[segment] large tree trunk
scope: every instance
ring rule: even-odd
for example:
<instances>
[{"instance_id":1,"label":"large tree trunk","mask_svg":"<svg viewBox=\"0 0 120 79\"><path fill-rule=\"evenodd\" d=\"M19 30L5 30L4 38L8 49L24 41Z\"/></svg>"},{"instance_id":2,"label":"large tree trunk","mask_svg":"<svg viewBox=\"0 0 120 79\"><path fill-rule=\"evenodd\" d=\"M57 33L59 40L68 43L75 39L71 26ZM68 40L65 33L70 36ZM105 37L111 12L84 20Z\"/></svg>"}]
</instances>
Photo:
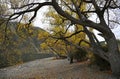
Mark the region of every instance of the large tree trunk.
<instances>
[{"instance_id":1,"label":"large tree trunk","mask_svg":"<svg viewBox=\"0 0 120 79\"><path fill-rule=\"evenodd\" d=\"M113 33L112 32L112 37L108 39L107 38L108 50L109 54L108 58L109 56L109 61L111 66L112 72L114 76L119 76L120 78L120 54L118 46L117 41Z\"/></svg>"},{"instance_id":2,"label":"large tree trunk","mask_svg":"<svg viewBox=\"0 0 120 79\"><path fill-rule=\"evenodd\" d=\"M93 48L94 53L98 55L109 62L111 66L112 72L112 73L115 77L120 77L120 54L117 41L112 31L108 28L103 30L108 30L106 31L103 33L102 32L104 39L105 37L106 44L107 42L108 51L106 52L102 51L99 46L98 46L94 40L94 37L93 39L92 34L90 34L90 33L86 28L86 32L89 38ZM120 78L117 78L119 79L120 79Z\"/></svg>"},{"instance_id":3,"label":"large tree trunk","mask_svg":"<svg viewBox=\"0 0 120 79\"><path fill-rule=\"evenodd\" d=\"M120 78L120 56L116 54L119 52L115 52L113 53L114 52L109 53L112 55L109 56L109 60L111 67L113 76L118 77ZM111 54L111 53L112 53L112 54Z\"/></svg>"}]
</instances>

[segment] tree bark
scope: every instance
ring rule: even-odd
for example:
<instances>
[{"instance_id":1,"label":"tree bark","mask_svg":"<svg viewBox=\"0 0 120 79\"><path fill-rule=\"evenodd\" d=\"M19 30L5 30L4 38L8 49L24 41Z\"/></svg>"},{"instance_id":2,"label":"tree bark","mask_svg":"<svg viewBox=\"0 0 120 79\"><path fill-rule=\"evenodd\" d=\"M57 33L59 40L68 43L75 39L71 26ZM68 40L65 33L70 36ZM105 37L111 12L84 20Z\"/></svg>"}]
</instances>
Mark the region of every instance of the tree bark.
<instances>
[{"instance_id":1,"label":"tree bark","mask_svg":"<svg viewBox=\"0 0 120 79\"><path fill-rule=\"evenodd\" d=\"M118 53L117 52L113 52L115 53L113 54L110 53L114 53L112 52L109 53L112 55L109 56L109 60L111 67L113 77L114 76L118 78L119 79L120 77L120 56L116 54Z\"/></svg>"},{"instance_id":2,"label":"tree bark","mask_svg":"<svg viewBox=\"0 0 120 79\"><path fill-rule=\"evenodd\" d=\"M109 52L108 58L109 56L109 60L111 67L113 75L117 77L120 77L120 54L117 42L115 37L113 33L112 36L112 37L107 40L108 46L108 51L109 49L108 53Z\"/></svg>"},{"instance_id":3,"label":"tree bark","mask_svg":"<svg viewBox=\"0 0 120 79\"><path fill-rule=\"evenodd\" d=\"M99 48L96 44L96 43L92 37L92 36L89 31L86 30L86 32L91 42L94 52L95 53L99 55L101 57L106 60L110 63L113 76L114 76L118 79L120 79L120 54L117 41L114 34L113 33L109 28L105 28L107 29L103 29L107 31L102 32L103 36L104 37L106 42L107 42L108 52L105 52L100 49ZM109 58L105 58L104 56L105 55ZM102 25L106 27L108 26ZM104 55L101 55L102 54Z\"/></svg>"}]
</instances>

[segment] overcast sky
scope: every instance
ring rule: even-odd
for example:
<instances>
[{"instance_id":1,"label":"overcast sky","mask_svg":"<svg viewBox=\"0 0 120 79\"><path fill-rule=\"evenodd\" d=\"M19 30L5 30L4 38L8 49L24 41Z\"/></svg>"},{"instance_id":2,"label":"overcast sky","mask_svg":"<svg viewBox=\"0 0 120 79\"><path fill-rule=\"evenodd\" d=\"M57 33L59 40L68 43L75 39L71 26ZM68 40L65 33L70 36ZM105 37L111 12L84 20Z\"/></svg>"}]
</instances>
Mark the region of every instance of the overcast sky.
<instances>
[{"instance_id":1,"label":"overcast sky","mask_svg":"<svg viewBox=\"0 0 120 79\"><path fill-rule=\"evenodd\" d=\"M44 7L43 7L39 10L36 18L35 19L34 24L33 22L34 26L39 27L40 27L46 30L49 29L49 24L45 23L44 22L45 15L43 14L46 12L47 8L46 6ZM114 33L117 39L120 39L120 25L117 25L117 27L111 30L114 32ZM103 40L101 37L97 36L100 40ZM118 11L117 14L120 14L120 11ZM91 17L91 19L96 19L92 17ZM98 32L94 31L96 32L96 36ZM113 14L112 16L114 16Z\"/></svg>"}]
</instances>

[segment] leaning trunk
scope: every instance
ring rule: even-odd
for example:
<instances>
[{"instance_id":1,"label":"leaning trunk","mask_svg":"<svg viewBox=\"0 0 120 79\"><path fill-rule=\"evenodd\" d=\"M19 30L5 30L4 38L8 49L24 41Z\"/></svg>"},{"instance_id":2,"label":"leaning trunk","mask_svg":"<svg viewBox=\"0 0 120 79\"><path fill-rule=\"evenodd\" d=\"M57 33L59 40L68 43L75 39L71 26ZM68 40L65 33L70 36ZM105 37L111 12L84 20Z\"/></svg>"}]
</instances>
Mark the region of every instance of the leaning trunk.
<instances>
[{"instance_id":1,"label":"leaning trunk","mask_svg":"<svg viewBox=\"0 0 120 79\"><path fill-rule=\"evenodd\" d=\"M111 55L109 57L109 61L111 66L112 72L113 75L119 77L120 77L120 57L117 53L119 52L113 52L115 53L111 52L110 53Z\"/></svg>"},{"instance_id":2,"label":"leaning trunk","mask_svg":"<svg viewBox=\"0 0 120 79\"><path fill-rule=\"evenodd\" d=\"M113 33L111 33L112 35L110 36L113 36L105 41L107 41L108 49L109 55L108 53L109 61L111 66L112 72L114 76L119 76L120 78L120 54L118 46L117 41Z\"/></svg>"}]
</instances>

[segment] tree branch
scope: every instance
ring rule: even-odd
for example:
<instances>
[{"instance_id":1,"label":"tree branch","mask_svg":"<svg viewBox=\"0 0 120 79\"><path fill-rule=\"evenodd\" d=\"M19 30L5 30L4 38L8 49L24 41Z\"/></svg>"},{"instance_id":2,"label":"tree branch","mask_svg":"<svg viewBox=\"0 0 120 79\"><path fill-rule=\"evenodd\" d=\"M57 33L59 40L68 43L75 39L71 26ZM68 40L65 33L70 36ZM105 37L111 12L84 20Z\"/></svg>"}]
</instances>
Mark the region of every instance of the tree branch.
<instances>
[{"instance_id":1,"label":"tree branch","mask_svg":"<svg viewBox=\"0 0 120 79\"><path fill-rule=\"evenodd\" d=\"M30 21L34 19L36 17L34 17L39 9L44 6L47 5L52 5L52 3L50 2L43 2L45 3L38 3L40 4L36 3L39 5L36 7L31 9L25 10L18 12L15 13L10 16L8 20L12 20L18 18L20 15L31 12L35 12L34 16L32 17ZM18 15L17 17L13 18L11 18L15 16Z\"/></svg>"}]
</instances>

